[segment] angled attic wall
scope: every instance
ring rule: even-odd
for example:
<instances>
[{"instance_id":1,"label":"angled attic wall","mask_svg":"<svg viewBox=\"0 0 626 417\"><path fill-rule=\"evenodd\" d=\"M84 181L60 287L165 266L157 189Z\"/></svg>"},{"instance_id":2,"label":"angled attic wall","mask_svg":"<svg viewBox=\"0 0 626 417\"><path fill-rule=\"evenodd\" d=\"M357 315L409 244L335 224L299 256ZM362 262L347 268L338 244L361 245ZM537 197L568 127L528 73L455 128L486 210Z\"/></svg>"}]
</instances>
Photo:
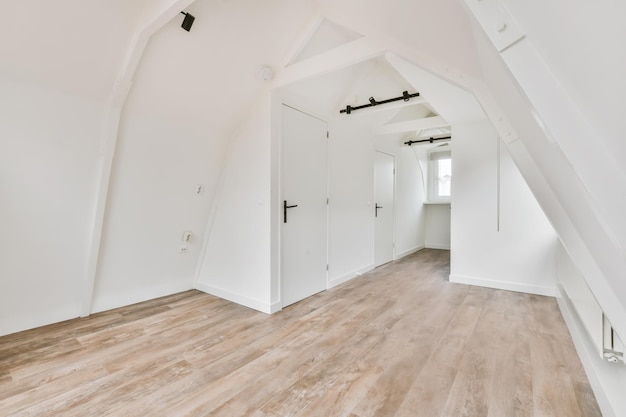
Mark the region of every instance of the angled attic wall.
<instances>
[{"instance_id":1,"label":"angled attic wall","mask_svg":"<svg viewBox=\"0 0 626 417\"><path fill-rule=\"evenodd\" d=\"M624 80L610 69L604 74L604 67L566 65L568 74L562 73L556 62L561 65L580 56L567 51L566 45L575 45L580 34L572 33L566 44L561 37L565 34L550 28L544 31L546 43L535 37L543 19L560 19L549 4L546 11L552 10L552 16L543 16L544 11L520 17L531 31L529 35L499 54L481 30L477 29L476 37L486 81L521 138L508 144L512 155L558 234L566 252L560 258L572 258L573 270L578 269L618 334L626 333L626 288L623 243L623 191L626 187L622 172L612 163L623 157L623 153L615 152L610 156L605 152L613 146L607 131L616 121L599 126L592 113L582 111L587 103L576 102L583 90L587 92L586 101L594 102L601 108L612 103L623 87ZM622 416L626 407L622 388L625 375L623 370L600 359L581 321L562 296L559 302L603 414L607 416ZM604 40L605 30L595 26L593 17L584 27L586 36L593 41L593 47L608 52L614 38ZM567 84L577 77L605 88L609 85L616 91L605 91L606 103L598 103L588 89L578 90ZM587 9L584 4L566 6L574 10L574 20L582 18L577 13ZM553 49L559 37L563 51ZM616 217L617 211L622 210L621 218ZM539 52L551 55L544 58ZM614 28L623 27L616 22Z\"/></svg>"},{"instance_id":2,"label":"angled attic wall","mask_svg":"<svg viewBox=\"0 0 626 417\"><path fill-rule=\"evenodd\" d=\"M499 138L495 130L487 119L472 122L455 124L452 127L452 160L453 164L451 234L451 262L450 281L455 282L536 294L552 296L556 295L556 261L557 237L537 202L503 144L498 145Z\"/></svg>"},{"instance_id":3,"label":"angled attic wall","mask_svg":"<svg viewBox=\"0 0 626 417\"><path fill-rule=\"evenodd\" d=\"M212 99L204 94L190 94L178 80L183 79L189 83L198 82L199 77L190 75L187 67L175 64L194 54L192 50L185 46L190 42L189 34L179 28L180 22L174 18L152 36L135 71L133 85L122 112L110 180L99 256L94 286L92 312L101 311L185 290L192 289L207 216L211 206L225 148L221 132L206 124L201 112ZM181 240L184 231L192 231L192 240L187 244ZM203 186L202 194L196 194L196 185ZM181 246L187 246L187 252L179 253ZM173 64L171 56L179 56Z\"/></svg>"},{"instance_id":4,"label":"angled attic wall","mask_svg":"<svg viewBox=\"0 0 626 417\"><path fill-rule=\"evenodd\" d=\"M499 54L480 28L475 34L486 82L509 117L521 140L508 144L512 154L559 235L567 251L587 280L590 287L619 334L626 333L626 261L624 254L626 239L624 215L626 202L622 196L626 185L623 169L617 166L615 153L612 157L608 152L612 135L606 136L596 135L591 123L598 122L585 116L579 104L569 97L580 97L578 92L565 90L574 87L562 83L555 75L564 69L551 62L558 62L574 74L563 79L581 78L593 74L593 80L601 85L614 83L618 91L625 85L623 79L617 79L612 70L604 74L602 67L565 65L577 55L571 52L554 50L555 45L565 46L558 41L562 35L549 35L545 26L531 24L530 9L524 7L526 27L516 26L512 16L503 15L509 28L521 31L530 30L533 36L523 37L505 49ZM598 43L609 54L615 39L602 40L604 32L597 21L592 20L584 32ZM487 34L497 41L496 25L477 12ZM547 41L539 50L531 41L540 44L539 33L547 36ZM582 4L571 6L576 16L586 8ZM547 60L539 53L548 51L553 55ZM606 96L611 103L616 92ZM604 132L607 126L598 126L598 132ZM561 20L560 16L553 14L552 21ZM521 16L521 9L514 9Z\"/></svg>"},{"instance_id":5,"label":"angled attic wall","mask_svg":"<svg viewBox=\"0 0 626 417\"><path fill-rule=\"evenodd\" d=\"M276 65L285 56L291 37L310 16L313 10L309 1L272 0L271 4L252 1L229 2L195 1L187 10L197 17L190 32L180 29L180 19L173 18L152 35L134 75L133 85L122 115L117 149L114 161L95 285L94 310L98 311L174 292L192 288L210 211L215 197L216 185L224 164L227 151L241 124L253 110L256 99L264 95L264 85L254 78L260 64ZM193 235L186 253L179 253L183 232L189 230ZM203 194L195 195L195 186L204 185Z\"/></svg>"},{"instance_id":6,"label":"angled attic wall","mask_svg":"<svg viewBox=\"0 0 626 417\"><path fill-rule=\"evenodd\" d=\"M180 121L137 112L134 101L126 106L121 126L110 186L100 257L94 291L93 311L101 311L185 290L191 289L205 225L219 171L220 161L220 145L205 140L207 132L199 126L186 125ZM184 231L192 231L192 240L187 244L181 240ZM196 194L196 184L203 187L202 194ZM187 253L178 253L181 246L188 246ZM133 93L141 96L143 90L139 86Z\"/></svg>"},{"instance_id":7,"label":"angled attic wall","mask_svg":"<svg viewBox=\"0 0 626 417\"><path fill-rule=\"evenodd\" d=\"M502 0L506 6L555 78L592 128L593 136L585 139L605 147L609 154L623 170L626 165L626 143L623 139L623 134L626 128L624 97L626 93L626 55L624 51L626 3L622 1L605 1L591 2L579 0L544 0L540 2L522 2L510 0ZM562 13L567 7L567 15Z\"/></svg>"},{"instance_id":8,"label":"angled attic wall","mask_svg":"<svg viewBox=\"0 0 626 417\"><path fill-rule=\"evenodd\" d=\"M473 95L439 76L397 56L388 54L387 59L439 113L451 123L452 128L453 174L451 218L451 281L482 286L547 295L555 295L556 291L555 269L556 243L554 232L539 209L535 199L504 151L501 160L502 173L501 206L501 218L508 221L507 227L496 231L497 176L496 165L496 141L497 133ZM526 265L521 268L519 263L522 258ZM520 211L518 206L527 208Z\"/></svg>"},{"instance_id":9,"label":"angled attic wall","mask_svg":"<svg viewBox=\"0 0 626 417\"><path fill-rule=\"evenodd\" d=\"M80 312L82 284L86 259L87 233L93 201L93 188L105 109L104 105L33 85L0 77L0 193L2 200L0 207L0 320L0 335L6 334L77 317Z\"/></svg>"},{"instance_id":10,"label":"angled attic wall","mask_svg":"<svg viewBox=\"0 0 626 417\"><path fill-rule=\"evenodd\" d=\"M110 94L119 72L129 40L142 13L144 1L111 0L103 1L61 0L51 2L40 0L24 1L3 1L0 6L0 66L1 72L21 81L74 96L105 102Z\"/></svg>"},{"instance_id":11,"label":"angled attic wall","mask_svg":"<svg viewBox=\"0 0 626 417\"><path fill-rule=\"evenodd\" d=\"M109 107L114 91L127 89L117 87L124 57L144 10L144 1L115 0L103 2L86 2L78 0L61 0L53 4L45 1L7 2L1 6L0 23L0 72L2 116L10 117L0 128L9 130L2 135L3 156L10 157L13 164L4 165L3 174L13 172L1 182L10 188L4 194L11 202L4 207L12 213L0 213L0 223L9 222L5 236L16 236L3 252L1 294L0 304L12 312L5 328L5 313L0 313L1 333L22 330L75 317L88 311L92 273L97 253L88 248L99 239L97 214L101 205L98 197L99 167L109 156L106 144L111 132L117 132L116 111ZM160 0L162 6L175 0ZM13 233L13 227L20 227L19 234ZM37 182L28 179L31 174L37 177ZM17 161L21 175L14 170ZM37 259L25 260L37 253ZM84 16L98 16L95 20ZM24 16L28 17L26 30ZM44 159L38 156L45 151Z\"/></svg>"}]
</instances>

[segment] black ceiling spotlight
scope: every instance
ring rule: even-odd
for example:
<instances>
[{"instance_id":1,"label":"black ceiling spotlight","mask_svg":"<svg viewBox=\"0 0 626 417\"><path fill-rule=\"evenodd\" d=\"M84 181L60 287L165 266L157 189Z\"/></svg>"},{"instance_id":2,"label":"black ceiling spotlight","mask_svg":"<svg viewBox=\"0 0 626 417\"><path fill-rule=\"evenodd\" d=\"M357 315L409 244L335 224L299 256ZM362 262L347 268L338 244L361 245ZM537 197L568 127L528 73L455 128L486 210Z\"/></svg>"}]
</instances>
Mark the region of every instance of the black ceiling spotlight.
<instances>
[{"instance_id":1,"label":"black ceiling spotlight","mask_svg":"<svg viewBox=\"0 0 626 417\"><path fill-rule=\"evenodd\" d=\"M189 13L180 11L182 12L180 13L186 16L185 17L182 23L181 27L185 30L189 32L194 22L195 18L194 16Z\"/></svg>"}]
</instances>

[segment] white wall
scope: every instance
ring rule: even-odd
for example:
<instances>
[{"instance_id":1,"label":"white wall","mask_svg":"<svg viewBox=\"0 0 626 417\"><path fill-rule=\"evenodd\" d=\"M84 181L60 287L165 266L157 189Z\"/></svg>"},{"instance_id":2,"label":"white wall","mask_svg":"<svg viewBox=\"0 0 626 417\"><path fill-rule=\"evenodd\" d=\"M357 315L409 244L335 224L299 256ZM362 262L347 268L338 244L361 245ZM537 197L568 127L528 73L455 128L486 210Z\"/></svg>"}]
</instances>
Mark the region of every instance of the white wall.
<instances>
[{"instance_id":1,"label":"white wall","mask_svg":"<svg viewBox=\"0 0 626 417\"><path fill-rule=\"evenodd\" d=\"M609 89L603 104L598 106L604 114L612 114L615 108L608 110L622 94L624 80L609 67L607 71L580 51L567 49L578 44L569 38L570 33L576 40L583 35L582 50L597 48L589 57L599 52L610 60L621 60L612 55L617 37L604 38L607 30L624 31L623 26L606 24L596 13L600 10L613 10L607 17L614 20L624 6L615 2L605 3L589 15L590 19L578 33L555 30L545 23L560 19L554 2L549 2L540 16L529 10L530 4L509 4L522 25L517 28L528 36L500 53L496 51L486 34L493 39L499 36L490 25L476 31L475 37L487 84L521 139L506 145L578 268L610 320L620 333L626 333L626 282L622 278L626 273L626 259L623 255L626 224L623 214L626 201L617 190L626 189L626 180L618 146L611 145L609 137L618 137L620 132L605 130L615 122L605 124L591 115L596 113L588 109L589 103L597 103L595 92ZM572 4L574 21L583 19L588 5ZM573 79L588 80L585 86L575 87ZM586 61L583 65L575 64L584 56Z\"/></svg>"},{"instance_id":2,"label":"white wall","mask_svg":"<svg viewBox=\"0 0 626 417\"><path fill-rule=\"evenodd\" d=\"M419 145L412 146L401 146L397 148L400 156L403 160L402 166L409 171L397 177L397 182L404 182L408 185L401 191L399 187L398 199L409 198L412 204L402 203L400 209L404 211L404 217L411 221L418 222L418 226L406 229L402 226L395 231L398 238L397 247L403 248L408 247L406 252L396 250L396 258L400 257L405 253L409 253L417 249L426 248L450 250L450 204L427 204L429 183L428 162L428 150L431 146ZM408 239L409 245L403 243L401 239L403 235Z\"/></svg>"},{"instance_id":3,"label":"white wall","mask_svg":"<svg viewBox=\"0 0 626 417\"><path fill-rule=\"evenodd\" d=\"M626 143L622 139L626 126L626 120L623 116L625 108L623 98L626 93L626 79L623 72L626 67L626 56L623 52L623 41L626 36L626 28L623 24L623 18L626 14L626 3L615 1L588 2L581 0L547 0L535 3L503 0L506 5L524 31L530 43L536 48L542 59L587 121L594 127L594 146L602 145L609 151L608 156L612 157L623 170L626 162ZM567 19L560 19L557 28L554 24L555 20L562 16L564 5L568 7Z\"/></svg>"},{"instance_id":4,"label":"white wall","mask_svg":"<svg viewBox=\"0 0 626 417\"><path fill-rule=\"evenodd\" d=\"M423 204L425 194L416 157L412 149L403 145L400 137L374 137L374 128L385 119L385 114L359 115L338 117L330 123L331 136L329 146L330 210L329 247L329 282L332 287L374 267L374 202L373 198L374 174L374 151L379 150L394 156L396 165L395 193L395 259L407 255L424 247L424 211Z\"/></svg>"},{"instance_id":5,"label":"white wall","mask_svg":"<svg viewBox=\"0 0 626 417\"><path fill-rule=\"evenodd\" d=\"M103 103L110 96L136 25L140 21L145 1L110 0L104 1L61 0L53 2L32 0L28 1L4 1L0 3L0 72L11 78L76 97L86 98Z\"/></svg>"},{"instance_id":6,"label":"white wall","mask_svg":"<svg viewBox=\"0 0 626 417\"><path fill-rule=\"evenodd\" d=\"M0 77L0 193L2 201L0 205L0 254L0 335L76 317L80 314L81 295L88 243L87 232L93 203L98 149L105 108L94 102Z\"/></svg>"},{"instance_id":7,"label":"white wall","mask_svg":"<svg viewBox=\"0 0 626 417\"><path fill-rule=\"evenodd\" d=\"M424 204L427 198L427 174L425 164L426 153L422 148L403 145L406 140L403 134L377 136L374 145L375 149L394 156L396 173L395 177L394 226L394 259L398 259L422 249L425 247L426 211Z\"/></svg>"},{"instance_id":8,"label":"white wall","mask_svg":"<svg viewBox=\"0 0 626 417\"><path fill-rule=\"evenodd\" d=\"M233 144L222 172L214 206L209 221L206 241L204 247L195 287L201 290L264 312L269 313L279 309L279 300L271 300L271 210L272 204L270 191L271 181L271 134L270 99L268 93L265 99L261 100L242 128L241 132L233 138Z\"/></svg>"},{"instance_id":9,"label":"white wall","mask_svg":"<svg viewBox=\"0 0 626 417\"><path fill-rule=\"evenodd\" d=\"M451 208L450 204L428 204L424 206L425 208L425 222L426 226L425 235L425 248L442 249L450 250L451 234Z\"/></svg>"},{"instance_id":10,"label":"white wall","mask_svg":"<svg viewBox=\"0 0 626 417\"><path fill-rule=\"evenodd\" d=\"M233 149L227 160L216 198L213 218L209 220L208 240L205 245L196 288L265 312L273 312L280 308L277 290L278 278L276 268L271 263L279 248L275 243L280 225L271 221L278 206L271 206L276 193L270 189L270 183L278 186L278 177L271 176L271 161L276 161L271 142L279 140L279 132L269 125L270 119L275 126L281 121L276 113L280 107L281 97L290 97L286 92L275 97L271 118L265 102L257 106L254 114L234 141ZM374 136L371 120L340 117L329 121L330 138L329 143L329 285L334 286L373 268L374 252L373 179ZM394 142L382 147L396 156L396 254L406 254L424 247L423 203L425 195L416 158L411 150ZM304 98L286 100L292 105L305 111L312 111ZM312 109L313 113L324 117L322 109ZM242 256L246 256L246 262L240 262Z\"/></svg>"},{"instance_id":11,"label":"white wall","mask_svg":"<svg viewBox=\"0 0 626 417\"><path fill-rule=\"evenodd\" d=\"M623 169L623 143L619 144L614 140L622 135L624 121L615 112L623 112L624 77L621 70L624 54L615 54L625 27L611 21L623 15L624 4L610 2L587 4L579 1L568 5L573 11L556 31L553 22L559 18L562 5L555 1L538 4L506 2L527 37L499 55L482 32L477 31L475 36L486 82L519 135L521 140L508 144L509 150L558 234L571 259L572 268L578 271L619 334L626 333L626 302L623 277L625 273L623 200L619 191L625 188ZM607 362L599 360L585 328L571 304L561 297L559 303L604 416L624 415L623 394L612 394L613 388L623 386L623 376L618 376ZM534 7L542 7L539 14Z\"/></svg>"},{"instance_id":12,"label":"white wall","mask_svg":"<svg viewBox=\"0 0 626 417\"><path fill-rule=\"evenodd\" d=\"M329 125L331 136L329 143L329 189L330 201L329 224L329 282L332 287L374 267L374 218L373 214L374 156L374 139L369 125L361 125L345 116L332 121Z\"/></svg>"},{"instance_id":13,"label":"white wall","mask_svg":"<svg viewBox=\"0 0 626 417\"><path fill-rule=\"evenodd\" d=\"M93 311L99 311L193 288L208 223L214 204L221 204L218 225L210 231L223 236L222 224L229 224L229 217L221 217L226 206L243 203L245 187L229 176L234 165L243 170L235 150L234 161L226 160L245 123L257 123L249 129L266 138L265 127L269 120L269 109L257 108L259 97L268 97L267 84L255 78L260 65L267 64L276 68L292 46L293 36L315 11L308 1L274 0L270 3L261 5L253 1L222 3L198 0L185 10L197 17L190 32L180 29L181 15L171 20L150 38L134 77L132 88L122 115L105 216L101 249L95 283ZM231 287L221 285L219 279L226 279L224 265L218 261L212 270L203 269L203 277L218 287L237 293L239 288L246 287L250 297L268 302L269 296L257 287L238 282L244 272L238 268L242 264L233 265ZM209 260L227 261L223 246L211 244ZM179 253L183 231L193 231L193 238L186 253ZM233 187L223 186L220 202L216 202L217 185L221 176ZM247 225L242 223L240 233L234 232L230 236L247 236ZM257 259L268 255L261 250L245 255ZM199 197L194 191L197 184L205 186ZM263 151L269 155L269 142L264 143ZM246 241L258 243L251 235ZM266 119L252 118L255 113ZM259 181L269 179L258 176Z\"/></svg>"},{"instance_id":14,"label":"white wall","mask_svg":"<svg viewBox=\"0 0 626 417\"><path fill-rule=\"evenodd\" d=\"M282 93L274 99L271 118L265 102L257 106L257 110L234 141L233 149L227 160L216 198L214 217L209 222L208 240L205 245L196 288L265 312L273 312L281 307L276 289L278 282L277 270L271 263L279 248L275 243L280 224L272 221L278 205L271 205L276 193L269 186L278 187L278 177L272 176L271 161L276 161L272 143L279 140L279 133L269 122L278 126L281 98L290 94ZM334 286L373 268L374 252L373 179L374 136L372 126L364 119L340 117L330 121L329 158L329 285ZM425 197L415 156L409 149L394 143L385 147L386 152L392 151L396 156L396 185L397 189L396 214L396 251L408 253L423 247L424 231L422 203ZM320 109L311 109L302 97L298 100L292 97L287 100L290 105L329 119ZM247 262L240 262L244 255Z\"/></svg>"},{"instance_id":15,"label":"white wall","mask_svg":"<svg viewBox=\"0 0 626 417\"><path fill-rule=\"evenodd\" d=\"M168 119L140 112L136 101L131 100L127 106L121 123L109 194L93 300L93 311L101 311L185 290L192 288L198 258L221 164L222 150L219 142L207 140L208 131L200 125L186 124L174 118ZM193 236L186 253L180 253L183 231L191 231ZM199 183L205 188L201 195L196 195L195 188ZM139 86L133 93L139 95L143 92Z\"/></svg>"},{"instance_id":16,"label":"white wall","mask_svg":"<svg viewBox=\"0 0 626 417\"><path fill-rule=\"evenodd\" d=\"M425 246L425 235L428 228L427 209L423 204L426 199L426 189L424 185L426 180L424 168L420 169L418 153L415 148L399 144L395 151L396 161L395 223L395 251L394 258L397 259L421 249Z\"/></svg>"},{"instance_id":17,"label":"white wall","mask_svg":"<svg viewBox=\"0 0 626 417\"><path fill-rule=\"evenodd\" d=\"M207 222L226 150L226 127L206 123L217 118L214 114L202 116L213 101L209 96L200 92L189 94L191 83L198 82L200 76L185 66L173 64L183 60L190 50L184 47L185 43L197 41L200 31L197 27L193 37L184 37L177 21L172 21L152 36L135 74L134 82L122 112L110 182L94 289L92 311L96 312L190 289L193 285ZM191 231L193 236L186 253L178 252L183 245L182 236L184 231ZM195 192L196 185L202 185L203 191L199 196Z\"/></svg>"},{"instance_id":18,"label":"white wall","mask_svg":"<svg viewBox=\"0 0 626 417\"><path fill-rule=\"evenodd\" d=\"M500 151L500 210L498 231L497 158L497 135L487 120L471 123L453 125L453 167L451 229L451 281L546 295L555 295L556 254L557 242L556 235L503 145Z\"/></svg>"}]
</instances>

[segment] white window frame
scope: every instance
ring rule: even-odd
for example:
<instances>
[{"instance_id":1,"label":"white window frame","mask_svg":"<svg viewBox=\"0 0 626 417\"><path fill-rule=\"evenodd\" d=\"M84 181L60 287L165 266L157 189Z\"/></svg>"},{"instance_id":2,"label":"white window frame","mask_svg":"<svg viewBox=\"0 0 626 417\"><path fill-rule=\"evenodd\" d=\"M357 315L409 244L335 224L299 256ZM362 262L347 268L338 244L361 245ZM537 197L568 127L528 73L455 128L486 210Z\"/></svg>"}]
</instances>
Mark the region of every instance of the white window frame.
<instances>
[{"instance_id":1,"label":"white window frame","mask_svg":"<svg viewBox=\"0 0 626 417\"><path fill-rule=\"evenodd\" d=\"M438 159L448 159L447 156L451 161L451 149L449 143L428 150L428 201L432 203L450 203L451 199L451 196L440 196L438 193L438 180L439 174L438 172L439 168Z\"/></svg>"}]
</instances>

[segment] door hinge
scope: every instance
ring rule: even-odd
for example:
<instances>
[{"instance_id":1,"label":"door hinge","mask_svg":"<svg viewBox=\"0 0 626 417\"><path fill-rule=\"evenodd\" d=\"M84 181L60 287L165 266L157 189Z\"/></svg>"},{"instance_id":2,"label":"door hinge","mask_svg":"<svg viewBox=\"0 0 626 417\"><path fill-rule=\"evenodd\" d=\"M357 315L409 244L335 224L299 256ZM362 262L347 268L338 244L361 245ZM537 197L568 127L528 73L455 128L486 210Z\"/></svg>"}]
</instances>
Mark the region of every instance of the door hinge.
<instances>
[{"instance_id":1,"label":"door hinge","mask_svg":"<svg viewBox=\"0 0 626 417\"><path fill-rule=\"evenodd\" d=\"M327 264L326 267L326 271L329 271L329 264Z\"/></svg>"},{"instance_id":2,"label":"door hinge","mask_svg":"<svg viewBox=\"0 0 626 417\"><path fill-rule=\"evenodd\" d=\"M329 136L329 131L327 131L326 133L326 137L328 140Z\"/></svg>"},{"instance_id":3,"label":"door hinge","mask_svg":"<svg viewBox=\"0 0 626 417\"><path fill-rule=\"evenodd\" d=\"M326 202L328 206L329 204L329 199L327 196L327 201Z\"/></svg>"}]
</instances>

